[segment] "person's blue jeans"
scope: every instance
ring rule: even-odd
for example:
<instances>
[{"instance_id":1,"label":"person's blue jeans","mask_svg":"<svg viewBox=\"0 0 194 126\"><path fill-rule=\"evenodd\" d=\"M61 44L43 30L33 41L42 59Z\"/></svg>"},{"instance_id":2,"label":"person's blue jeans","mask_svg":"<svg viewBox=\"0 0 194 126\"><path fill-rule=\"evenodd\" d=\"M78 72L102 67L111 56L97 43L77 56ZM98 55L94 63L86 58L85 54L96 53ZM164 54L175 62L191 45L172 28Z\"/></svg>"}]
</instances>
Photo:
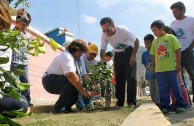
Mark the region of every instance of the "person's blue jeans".
<instances>
[{"instance_id":1,"label":"person's blue jeans","mask_svg":"<svg viewBox=\"0 0 194 126\"><path fill-rule=\"evenodd\" d=\"M166 108L166 109L170 110L170 90L171 88L174 96L175 96L176 100L175 105L176 103L176 107L183 107L183 108L185 107L184 102L180 89L178 82L177 77L176 71L169 71L165 72L157 72L156 75L157 80L158 84L159 91L160 95L160 101L162 109Z\"/></svg>"},{"instance_id":2,"label":"person's blue jeans","mask_svg":"<svg viewBox=\"0 0 194 126\"><path fill-rule=\"evenodd\" d=\"M76 106L78 110L82 110L85 106L90 105L92 105L92 100L84 97L82 94L78 94L78 99L76 103Z\"/></svg>"}]
</instances>

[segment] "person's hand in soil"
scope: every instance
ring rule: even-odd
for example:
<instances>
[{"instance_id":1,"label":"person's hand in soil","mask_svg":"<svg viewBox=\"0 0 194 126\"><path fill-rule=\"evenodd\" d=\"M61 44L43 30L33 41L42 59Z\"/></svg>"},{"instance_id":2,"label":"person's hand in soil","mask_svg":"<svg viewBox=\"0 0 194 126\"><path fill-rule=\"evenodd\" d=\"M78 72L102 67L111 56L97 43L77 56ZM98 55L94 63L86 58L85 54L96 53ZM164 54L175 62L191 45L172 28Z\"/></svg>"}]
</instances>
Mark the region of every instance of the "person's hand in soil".
<instances>
[{"instance_id":1,"label":"person's hand in soil","mask_svg":"<svg viewBox=\"0 0 194 126\"><path fill-rule=\"evenodd\" d=\"M83 96L90 99L92 95L90 94L92 93L86 90L84 90L82 94L85 95Z\"/></svg>"}]
</instances>

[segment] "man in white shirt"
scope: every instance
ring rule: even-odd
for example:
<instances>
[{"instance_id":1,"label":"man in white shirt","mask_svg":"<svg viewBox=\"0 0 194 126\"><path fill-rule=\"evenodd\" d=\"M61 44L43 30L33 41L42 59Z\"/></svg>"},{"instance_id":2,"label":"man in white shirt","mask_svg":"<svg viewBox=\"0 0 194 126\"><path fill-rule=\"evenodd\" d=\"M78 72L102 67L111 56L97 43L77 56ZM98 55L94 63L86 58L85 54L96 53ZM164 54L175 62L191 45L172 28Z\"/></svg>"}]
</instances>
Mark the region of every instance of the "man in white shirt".
<instances>
[{"instance_id":1,"label":"man in white shirt","mask_svg":"<svg viewBox=\"0 0 194 126\"><path fill-rule=\"evenodd\" d=\"M176 20L172 22L170 27L175 31L177 39L180 41L182 47L181 50L181 63L182 67L186 67L185 68L190 76L190 77L192 81L192 91L194 95L194 50L193 52L194 44L194 19L193 17L185 16L185 12L186 10L185 5L181 2L177 2L173 4L172 4L170 8L171 9L173 14L176 19ZM193 98L193 103L194 101L194 96Z\"/></svg>"},{"instance_id":2,"label":"man in white shirt","mask_svg":"<svg viewBox=\"0 0 194 126\"><path fill-rule=\"evenodd\" d=\"M131 33L125 28L123 27L115 26L113 21L110 17L106 17L101 19L100 23L103 33L101 39L101 49L100 53L101 59L103 62L105 57L105 52L107 48L108 43L113 47L116 52L115 51L114 60L114 66L116 81L116 95L117 101L116 106L120 107L124 107L125 97L125 85L127 80L127 102L128 106L133 107L137 106L136 105L136 90L137 86L136 75L136 55L139 45L139 40Z\"/></svg>"},{"instance_id":3,"label":"man in white shirt","mask_svg":"<svg viewBox=\"0 0 194 126\"><path fill-rule=\"evenodd\" d=\"M81 39L77 39L70 43L70 45L65 49L67 50L63 52L54 58L54 59L48 68L43 76L42 81L43 86L47 92L51 93L52 94L60 94L60 96L58 100L55 104L55 112L58 113L66 113L73 112L71 108L76 102L78 99L78 91L82 94L87 98L91 98L91 93L88 91L84 89L82 82L82 69L80 68L81 64L80 57L81 57L83 53L87 51L87 46L84 41L80 40Z\"/></svg>"}]
</instances>

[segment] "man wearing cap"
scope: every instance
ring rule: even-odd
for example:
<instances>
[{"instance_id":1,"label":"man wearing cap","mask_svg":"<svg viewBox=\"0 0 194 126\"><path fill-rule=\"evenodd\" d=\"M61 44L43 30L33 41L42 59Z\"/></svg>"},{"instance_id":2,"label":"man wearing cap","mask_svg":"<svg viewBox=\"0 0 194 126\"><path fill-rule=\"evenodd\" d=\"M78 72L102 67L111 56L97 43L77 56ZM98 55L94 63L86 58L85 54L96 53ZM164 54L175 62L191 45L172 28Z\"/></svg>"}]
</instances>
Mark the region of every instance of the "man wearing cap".
<instances>
[{"instance_id":1,"label":"man wearing cap","mask_svg":"<svg viewBox=\"0 0 194 126\"><path fill-rule=\"evenodd\" d=\"M14 70L14 68L18 68L22 70L25 70L25 75L21 76L18 76L19 79L21 83L29 83L28 78L28 63L27 59L24 59L21 55L23 55L23 56L27 57L27 55L25 51L27 47L27 44L26 46L22 46L18 48L19 53L20 52L21 56L13 50L12 55L11 70ZM31 17L29 13L26 13L26 14L19 16L16 17L15 28L13 28L19 31L19 35L16 42L18 45L18 46L22 45L21 38L26 38L24 39L28 40L28 38L26 34L25 30L29 25L31 21ZM29 107L30 106L34 106L32 105L34 104L30 103L31 99L30 94L30 89L29 89L24 92L21 94L25 96L28 102Z\"/></svg>"},{"instance_id":2,"label":"man wearing cap","mask_svg":"<svg viewBox=\"0 0 194 126\"><path fill-rule=\"evenodd\" d=\"M114 66L116 81L116 95L117 101L116 106L120 107L124 107L125 97L125 85L127 80L127 102L128 106L134 108L136 105L136 90L137 86L136 75L136 55L138 48L139 44L139 40L130 32L124 27L119 26L115 26L113 21L110 17L106 17L101 19L100 23L103 33L101 39L101 53L100 51L101 60L104 61L105 56L105 52L107 48L108 43L113 47L116 52L115 51L114 60Z\"/></svg>"},{"instance_id":3,"label":"man wearing cap","mask_svg":"<svg viewBox=\"0 0 194 126\"><path fill-rule=\"evenodd\" d=\"M87 52L83 54L81 58L83 58L85 64L86 70L88 66L91 65L96 65L98 61L96 60L98 59L95 59L98 54L98 48L95 44L91 43L88 45L88 51Z\"/></svg>"}]
</instances>

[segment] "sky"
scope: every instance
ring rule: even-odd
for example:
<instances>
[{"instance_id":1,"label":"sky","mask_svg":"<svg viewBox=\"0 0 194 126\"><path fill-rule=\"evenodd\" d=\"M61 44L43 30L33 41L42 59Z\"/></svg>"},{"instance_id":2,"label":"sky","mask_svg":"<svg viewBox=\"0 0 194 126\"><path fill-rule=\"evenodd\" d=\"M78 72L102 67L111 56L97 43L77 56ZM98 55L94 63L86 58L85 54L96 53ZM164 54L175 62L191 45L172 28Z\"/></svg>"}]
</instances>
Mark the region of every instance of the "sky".
<instances>
[{"instance_id":1,"label":"sky","mask_svg":"<svg viewBox=\"0 0 194 126\"><path fill-rule=\"evenodd\" d=\"M121 25L127 27L140 41L140 45L144 46L143 37L147 34L151 33L150 26L153 21L158 19L163 20L166 25L170 25L173 20L175 20L169 7L178 0L28 0L30 3L30 7L26 9L32 15L32 21L31 26L43 33L51 30L57 27L67 28L70 32L74 34L74 39L81 38L87 42L92 41L100 47L100 44L102 32L99 22L104 17L111 17L116 25ZM186 8L186 16L193 16L194 8L194 0L180 0L185 4ZM111 48L109 45L108 49L110 50ZM17 7L21 8L22 6Z\"/></svg>"}]
</instances>

